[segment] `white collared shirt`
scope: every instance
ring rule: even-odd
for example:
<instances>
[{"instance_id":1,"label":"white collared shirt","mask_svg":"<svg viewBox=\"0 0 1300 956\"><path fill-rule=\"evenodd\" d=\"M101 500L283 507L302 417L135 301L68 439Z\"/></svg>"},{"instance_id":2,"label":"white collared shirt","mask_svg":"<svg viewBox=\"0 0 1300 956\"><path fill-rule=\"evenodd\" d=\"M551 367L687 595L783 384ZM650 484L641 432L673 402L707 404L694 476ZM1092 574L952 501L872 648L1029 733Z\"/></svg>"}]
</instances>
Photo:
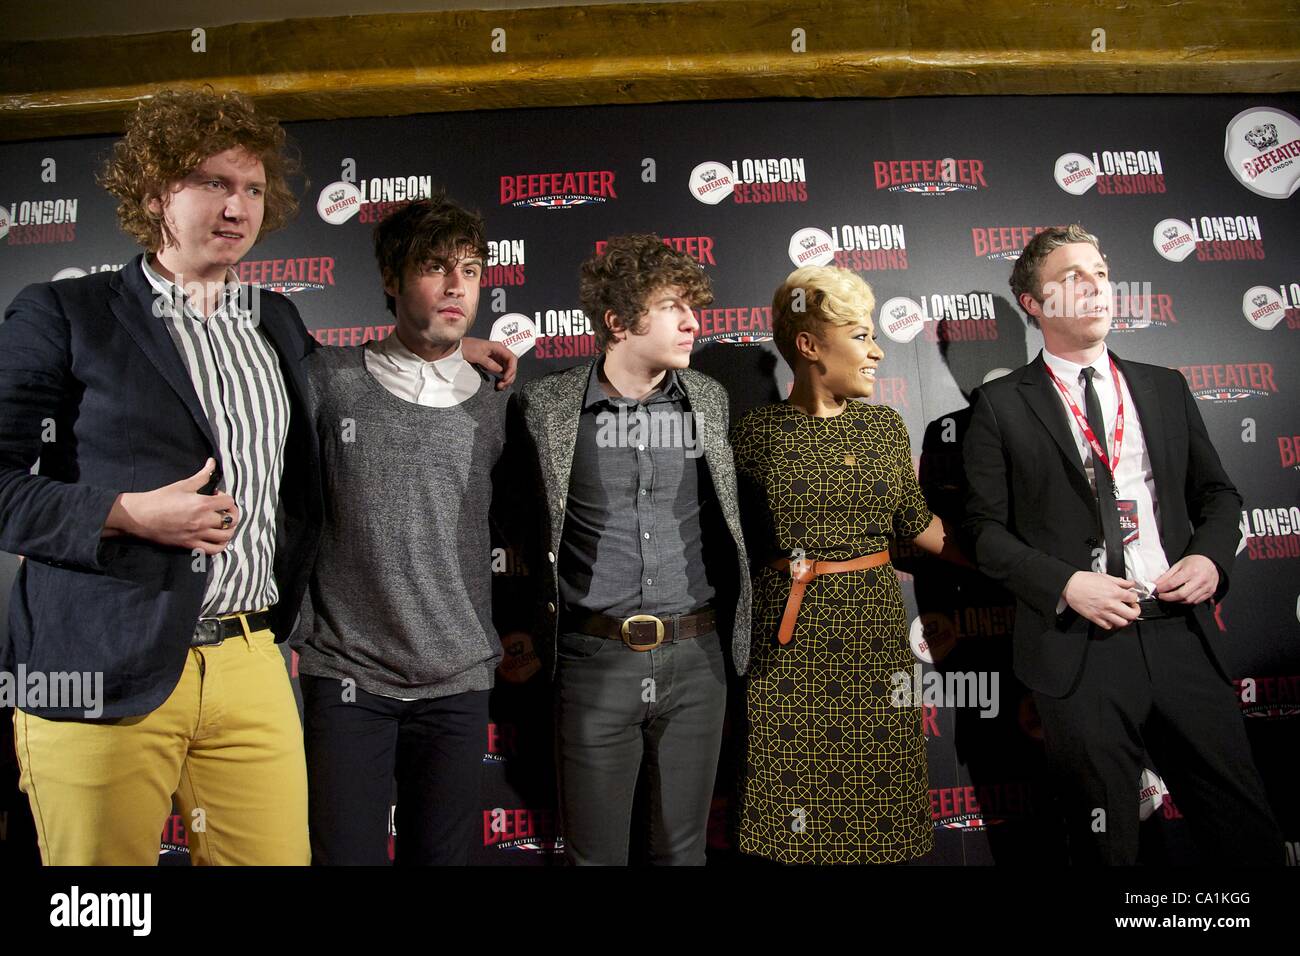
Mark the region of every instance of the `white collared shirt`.
<instances>
[{"instance_id":1,"label":"white collared shirt","mask_svg":"<svg viewBox=\"0 0 1300 956\"><path fill-rule=\"evenodd\" d=\"M1160 541L1158 523L1158 503L1150 459L1139 416L1129 388L1121 374L1120 381L1125 411L1125 430L1116 474L1117 498L1135 500L1137 505L1139 536L1137 541L1124 547L1126 574L1138 584L1138 591L1143 600L1154 596L1154 581L1168 569L1169 563ZM1113 457L1116 419L1118 406L1108 350L1103 346L1102 352L1089 366L1094 369L1093 384L1098 396L1106 426L1106 450ZM1087 415L1081 365L1056 356L1044 349L1042 355L1047 365L1066 388L1082 414ZM1094 492L1096 488L1091 449L1059 389L1053 385L1052 390L1062 405L1079 455Z\"/></svg>"},{"instance_id":2,"label":"white collared shirt","mask_svg":"<svg viewBox=\"0 0 1300 956\"><path fill-rule=\"evenodd\" d=\"M480 375L464 357L459 342L453 352L439 360L427 361L414 354L400 341L395 330L382 340L366 342L365 365L370 374L389 392L406 401L429 407L446 408L461 404L476 393L482 382Z\"/></svg>"}]
</instances>

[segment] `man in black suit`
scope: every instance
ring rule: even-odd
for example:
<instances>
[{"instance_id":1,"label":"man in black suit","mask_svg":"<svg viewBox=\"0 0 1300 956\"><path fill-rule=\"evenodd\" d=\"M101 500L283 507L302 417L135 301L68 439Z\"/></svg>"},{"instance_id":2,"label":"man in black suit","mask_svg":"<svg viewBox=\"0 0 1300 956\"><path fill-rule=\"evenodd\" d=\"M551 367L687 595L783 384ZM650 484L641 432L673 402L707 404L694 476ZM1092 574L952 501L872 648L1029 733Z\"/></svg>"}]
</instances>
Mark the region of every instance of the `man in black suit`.
<instances>
[{"instance_id":1,"label":"man in black suit","mask_svg":"<svg viewBox=\"0 0 1300 956\"><path fill-rule=\"evenodd\" d=\"M1033 362L979 389L963 451L969 483L966 523L978 569L1016 594L1015 673L1035 694L1049 758L1058 777L1075 861L1133 864L1138 850L1138 783L1147 755L1155 763L1207 856L1224 863L1280 864L1283 843L1250 753L1239 709L1213 647L1219 636L1210 605L1225 594L1239 534L1240 497L1225 473L1184 380L1172 369L1120 360L1104 344L1112 320L1108 266L1095 237L1075 225L1041 232L1024 250L1009 281L1017 303L1043 335L1044 351Z\"/></svg>"}]
</instances>

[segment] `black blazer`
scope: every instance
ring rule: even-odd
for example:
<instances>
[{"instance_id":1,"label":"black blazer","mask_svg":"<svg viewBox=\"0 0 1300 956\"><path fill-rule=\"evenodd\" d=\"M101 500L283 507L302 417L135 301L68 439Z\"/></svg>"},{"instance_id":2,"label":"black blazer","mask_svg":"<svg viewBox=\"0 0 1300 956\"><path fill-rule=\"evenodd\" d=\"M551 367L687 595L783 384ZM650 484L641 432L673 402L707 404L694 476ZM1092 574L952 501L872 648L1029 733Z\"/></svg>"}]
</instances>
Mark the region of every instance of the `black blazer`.
<instances>
[{"instance_id":1,"label":"black blazer","mask_svg":"<svg viewBox=\"0 0 1300 956\"><path fill-rule=\"evenodd\" d=\"M103 672L103 718L144 715L159 707L179 682L208 577L193 570L191 552L127 536L101 540L100 532L118 494L151 490L194 474L210 456L222 467L220 453L191 381L163 320L153 313L155 296L136 257L119 271L27 286L13 301L0 328L0 549L25 556L11 596L8 636L0 645L0 668L40 671ZM295 308L285 297L261 289L251 304L259 308L261 327L278 354L292 408L278 510L275 574L280 596L272 617L278 640L290 636L318 541L322 510L317 447L307 408L302 359L315 347ZM47 717L82 716L84 711L27 706L23 709ZM39 475L29 472L39 457Z\"/></svg>"},{"instance_id":2,"label":"black blazer","mask_svg":"<svg viewBox=\"0 0 1300 956\"><path fill-rule=\"evenodd\" d=\"M1033 362L976 390L974 411L963 448L969 486L964 524L978 569L1016 594L1017 610L1013 639L1015 675L1029 687L1056 698L1070 693L1081 675L1093 626L1069 607L1058 617L1056 607L1069 578L1078 570L1092 570L1094 548L1104 546L1097 504L1079 456L1069 420L1040 355ZM1215 601L1225 594L1239 536L1241 498L1224 471L1184 379L1173 369L1122 360L1111 352L1135 403L1151 461L1158 504L1160 539L1170 564L1189 554L1202 554L1215 562L1221 575ZM1194 618L1215 662L1214 646L1219 634L1208 602L1195 607Z\"/></svg>"}]
</instances>

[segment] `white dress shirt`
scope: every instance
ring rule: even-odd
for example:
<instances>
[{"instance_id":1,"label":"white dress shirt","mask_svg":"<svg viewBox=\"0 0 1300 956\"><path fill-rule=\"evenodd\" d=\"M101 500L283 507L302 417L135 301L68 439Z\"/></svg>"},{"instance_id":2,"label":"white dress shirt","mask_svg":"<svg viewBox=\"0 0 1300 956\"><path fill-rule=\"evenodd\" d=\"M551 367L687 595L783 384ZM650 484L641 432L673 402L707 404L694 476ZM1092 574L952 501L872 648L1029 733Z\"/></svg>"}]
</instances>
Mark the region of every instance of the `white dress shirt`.
<instances>
[{"instance_id":1,"label":"white dress shirt","mask_svg":"<svg viewBox=\"0 0 1300 956\"><path fill-rule=\"evenodd\" d=\"M439 360L425 361L402 344L395 330L384 339L365 343L365 365L371 375L392 394L406 401L429 407L446 408L458 405L477 393L482 380L475 368L465 360L459 342L453 352Z\"/></svg>"},{"instance_id":2,"label":"white dress shirt","mask_svg":"<svg viewBox=\"0 0 1300 956\"><path fill-rule=\"evenodd\" d=\"M1154 582L1168 569L1169 563L1160 541L1158 525L1158 503L1150 459L1137 409L1128 386L1120 375L1125 413L1125 428L1116 477L1117 499L1136 500L1139 535L1137 541L1124 547L1126 575L1137 583L1137 591L1142 599L1155 597ZM1103 346L1102 352L1089 366L1094 369L1093 383L1099 399L1107 432L1105 440L1107 453L1113 460L1115 429L1118 405L1108 350ZM1044 349L1042 355L1047 365L1065 387L1086 420L1087 413L1081 365L1056 356ZM1096 487L1091 448L1059 389L1053 385L1052 389L1063 407L1077 450L1095 494Z\"/></svg>"}]
</instances>

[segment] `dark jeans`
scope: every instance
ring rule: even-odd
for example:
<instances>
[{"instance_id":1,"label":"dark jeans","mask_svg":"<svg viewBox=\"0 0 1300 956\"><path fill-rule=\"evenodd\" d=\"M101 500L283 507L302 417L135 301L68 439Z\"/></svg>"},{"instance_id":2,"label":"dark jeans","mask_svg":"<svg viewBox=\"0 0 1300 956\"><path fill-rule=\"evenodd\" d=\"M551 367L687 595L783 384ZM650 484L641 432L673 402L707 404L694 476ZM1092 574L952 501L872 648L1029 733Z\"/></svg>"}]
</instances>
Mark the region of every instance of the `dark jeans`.
<instances>
[{"instance_id":1,"label":"dark jeans","mask_svg":"<svg viewBox=\"0 0 1300 956\"><path fill-rule=\"evenodd\" d=\"M356 701L345 702L342 681L301 674L312 859L313 865L387 865L388 817L395 776L397 791L395 862L399 865L466 865L481 806L482 763L488 718L489 691L470 692L431 700L400 701L354 689Z\"/></svg>"},{"instance_id":2,"label":"dark jeans","mask_svg":"<svg viewBox=\"0 0 1300 956\"><path fill-rule=\"evenodd\" d=\"M658 865L702 865L705 861L705 839L719 756L726 700L725 664L717 633L643 652L632 651L618 641L573 632L558 636L558 666L555 685L557 768L560 808L567 861L579 865L627 865L632 811L639 774L646 773L649 820L648 845L651 863Z\"/></svg>"},{"instance_id":3,"label":"dark jeans","mask_svg":"<svg viewBox=\"0 0 1300 956\"><path fill-rule=\"evenodd\" d=\"M1137 862L1139 838L1138 789L1144 762L1163 778L1207 863L1235 865L1280 865L1283 857L1282 838L1252 758L1240 710L1231 687L1216 672L1199 637L1183 617L1139 622L1090 642L1080 685L1065 699L1034 695L1043 727L1048 758L1060 782L1073 859L1076 864L1132 865Z\"/></svg>"}]
</instances>

